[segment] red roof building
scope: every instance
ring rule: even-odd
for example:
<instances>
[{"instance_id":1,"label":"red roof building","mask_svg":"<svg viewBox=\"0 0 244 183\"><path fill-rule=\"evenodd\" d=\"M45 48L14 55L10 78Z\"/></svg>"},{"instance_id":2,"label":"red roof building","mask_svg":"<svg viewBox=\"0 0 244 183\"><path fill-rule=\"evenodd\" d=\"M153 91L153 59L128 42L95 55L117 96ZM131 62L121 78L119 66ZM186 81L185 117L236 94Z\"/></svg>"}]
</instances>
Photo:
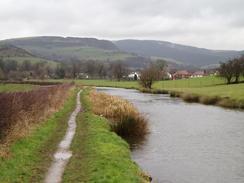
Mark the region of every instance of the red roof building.
<instances>
[{"instance_id":1,"label":"red roof building","mask_svg":"<svg viewBox=\"0 0 244 183\"><path fill-rule=\"evenodd\" d=\"M180 70L182 71L177 71L174 73L172 78L175 79L182 79L191 77L191 75L188 71L184 70Z\"/></svg>"}]
</instances>

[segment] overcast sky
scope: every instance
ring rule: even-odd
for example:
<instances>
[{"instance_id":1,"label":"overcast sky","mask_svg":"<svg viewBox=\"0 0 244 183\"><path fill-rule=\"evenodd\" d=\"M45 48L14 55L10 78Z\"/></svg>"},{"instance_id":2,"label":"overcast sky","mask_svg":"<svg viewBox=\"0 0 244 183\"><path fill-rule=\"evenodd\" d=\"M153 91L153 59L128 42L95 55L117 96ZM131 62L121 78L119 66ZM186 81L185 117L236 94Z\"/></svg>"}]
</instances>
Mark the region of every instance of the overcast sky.
<instances>
[{"instance_id":1,"label":"overcast sky","mask_svg":"<svg viewBox=\"0 0 244 183\"><path fill-rule=\"evenodd\" d=\"M39 36L44 35L88 37L93 37L113 40L130 38L139 39L151 39L162 40L189 45L207 48L218 49L231 49L244 50L244 0L37 0L0 0L0 39L4 39L18 37Z\"/></svg>"}]
</instances>

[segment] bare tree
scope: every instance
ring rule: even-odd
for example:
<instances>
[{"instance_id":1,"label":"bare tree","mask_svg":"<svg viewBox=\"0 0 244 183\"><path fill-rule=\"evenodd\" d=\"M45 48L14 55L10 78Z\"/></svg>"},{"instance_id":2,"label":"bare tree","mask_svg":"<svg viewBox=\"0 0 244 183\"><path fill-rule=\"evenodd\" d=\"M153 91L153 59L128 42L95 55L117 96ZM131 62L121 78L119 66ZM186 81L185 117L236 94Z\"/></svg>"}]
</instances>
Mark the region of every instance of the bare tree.
<instances>
[{"instance_id":1,"label":"bare tree","mask_svg":"<svg viewBox=\"0 0 244 183\"><path fill-rule=\"evenodd\" d=\"M155 64L154 64L157 70L158 70L157 74L158 72L158 75L156 80L160 80L163 79L166 71L165 72L167 65L166 61L162 59L158 59Z\"/></svg>"},{"instance_id":2,"label":"bare tree","mask_svg":"<svg viewBox=\"0 0 244 183\"><path fill-rule=\"evenodd\" d=\"M244 56L243 54L240 58L241 67L242 69L242 74L244 78Z\"/></svg>"},{"instance_id":3,"label":"bare tree","mask_svg":"<svg viewBox=\"0 0 244 183\"><path fill-rule=\"evenodd\" d=\"M240 58L236 58L232 60L231 63L232 63L231 67L233 74L233 75L235 78L235 83L239 83L239 79L242 73L242 67L241 60Z\"/></svg>"},{"instance_id":4,"label":"bare tree","mask_svg":"<svg viewBox=\"0 0 244 183\"><path fill-rule=\"evenodd\" d=\"M220 77L222 77L226 79L227 80L227 84L230 84L233 76L232 65L231 60L230 60L226 63L220 63L219 73Z\"/></svg>"},{"instance_id":5,"label":"bare tree","mask_svg":"<svg viewBox=\"0 0 244 183\"><path fill-rule=\"evenodd\" d=\"M86 72L89 76L94 77L96 73L96 65L94 61L93 60L89 60L85 63L86 67Z\"/></svg>"},{"instance_id":6,"label":"bare tree","mask_svg":"<svg viewBox=\"0 0 244 183\"><path fill-rule=\"evenodd\" d=\"M125 65L119 61L117 62L112 64L112 73L113 77L117 79L119 82L127 72L127 69Z\"/></svg>"},{"instance_id":7,"label":"bare tree","mask_svg":"<svg viewBox=\"0 0 244 183\"><path fill-rule=\"evenodd\" d=\"M63 79L65 76L65 66L62 64L58 64L60 65L57 65L55 72L56 77L59 79Z\"/></svg>"},{"instance_id":8,"label":"bare tree","mask_svg":"<svg viewBox=\"0 0 244 183\"><path fill-rule=\"evenodd\" d=\"M150 66L141 71L141 74L139 83L140 83L142 87L151 89L152 87L153 82L156 80L157 80L158 76L159 69L158 71L158 69L155 65L151 64Z\"/></svg>"},{"instance_id":9,"label":"bare tree","mask_svg":"<svg viewBox=\"0 0 244 183\"><path fill-rule=\"evenodd\" d=\"M244 56L239 57L241 58L236 58L232 59L225 63L220 63L219 72L221 77L225 78L227 80L227 84L230 84L233 77L234 77L235 80L234 81L235 83L239 83L240 76L244 73Z\"/></svg>"},{"instance_id":10,"label":"bare tree","mask_svg":"<svg viewBox=\"0 0 244 183\"><path fill-rule=\"evenodd\" d=\"M99 78L105 78L106 74L106 67L104 63L98 63L97 66L97 71Z\"/></svg>"},{"instance_id":11,"label":"bare tree","mask_svg":"<svg viewBox=\"0 0 244 183\"><path fill-rule=\"evenodd\" d=\"M0 80L5 79L5 76L3 71L1 67L0 68Z\"/></svg>"},{"instance_id":12,"label":"bare tree","mask_svg":"<svg viewBox=\"0 0 244 183\"><path fill-rule=\"evenodd\" d=\"M65 66L67 67L66 68L68 74L69 72L69 76L74 79L75 78L77 77L80 72L81 68L81 61L75 58L73 58L70 60L70 64Z\"/></svg>"}]
</instances>

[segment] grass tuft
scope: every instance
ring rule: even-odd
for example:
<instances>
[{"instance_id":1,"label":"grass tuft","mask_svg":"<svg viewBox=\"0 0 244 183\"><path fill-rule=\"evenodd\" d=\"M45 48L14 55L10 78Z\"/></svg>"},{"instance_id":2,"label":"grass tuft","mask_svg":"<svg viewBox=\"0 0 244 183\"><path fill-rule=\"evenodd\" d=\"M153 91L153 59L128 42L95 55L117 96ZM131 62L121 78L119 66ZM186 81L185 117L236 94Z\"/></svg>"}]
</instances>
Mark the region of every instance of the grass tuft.
<instances>
[{"instance_id":1,"label":"grass tuft","mask_svg":"<svg viewBox=\"0 0 244 183\"><path fill-rule=\"evenodd\" d=\"M181 96L182 99L187 102L191 103L195 102L199 102L199 96L194 94L187 93L183 93Z\"/></svg>"},{"instance_id":2,"label":"grass tuft","mask_svg":"<svg viewBox=\"0 0 244 183\"><path fill-rule=\"evenodd\" d=\"M147 123L148 123L147 119L141 114L138 111L132 104L128 102L128 101L116 96L113 96L103 93L92 91L90 94L90 99L92 103L92 109L95 114L103 116L109 119L112 130L122 137L129 140L135 138L135 139L144 138L148 133L148 127Z\"/></svg>"}]
</instances>

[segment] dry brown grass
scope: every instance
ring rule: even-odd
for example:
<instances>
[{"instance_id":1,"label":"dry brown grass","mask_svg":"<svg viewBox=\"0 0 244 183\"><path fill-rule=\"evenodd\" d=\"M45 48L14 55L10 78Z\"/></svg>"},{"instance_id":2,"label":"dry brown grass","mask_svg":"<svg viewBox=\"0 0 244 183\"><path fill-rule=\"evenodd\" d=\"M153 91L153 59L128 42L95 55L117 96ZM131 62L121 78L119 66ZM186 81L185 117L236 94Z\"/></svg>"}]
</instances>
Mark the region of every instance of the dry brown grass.
<instances>
[{"instance_id":1,"label":"dry brown grass","mask_svg":"<svg viewBox=\"0 0 244 183\"><path fill-rule=\"evenodd\" d=\"M0 156L4 154L6 149L6 146L15 140L26 135L34 126L42 121L55 112L59 110L68 96L69 92L68 92L72 85L68 84L62 84L64 85L47 86L43 86L38 89L26 92L4 93L0 93Z\"/></svg>"},{"instance_id":2,"label":"dry brown grass","mask_svg":"<svg viewBox=\"0 0 244 183\"><path fill-rule=\"evenodd\" d=\"M104 93L100 93L93 91L91 92L90 93L90 99L92 103L92 109L95 114L103 116L109 119L112 130L116 132L117 134L126 139L127 138L131 139L132 138L143 138L148 132L148 125L147 120L143 115L139 113L137 109L129 102L128 101L116 96L112 96Z\"/></svg>"}]
</instances>

